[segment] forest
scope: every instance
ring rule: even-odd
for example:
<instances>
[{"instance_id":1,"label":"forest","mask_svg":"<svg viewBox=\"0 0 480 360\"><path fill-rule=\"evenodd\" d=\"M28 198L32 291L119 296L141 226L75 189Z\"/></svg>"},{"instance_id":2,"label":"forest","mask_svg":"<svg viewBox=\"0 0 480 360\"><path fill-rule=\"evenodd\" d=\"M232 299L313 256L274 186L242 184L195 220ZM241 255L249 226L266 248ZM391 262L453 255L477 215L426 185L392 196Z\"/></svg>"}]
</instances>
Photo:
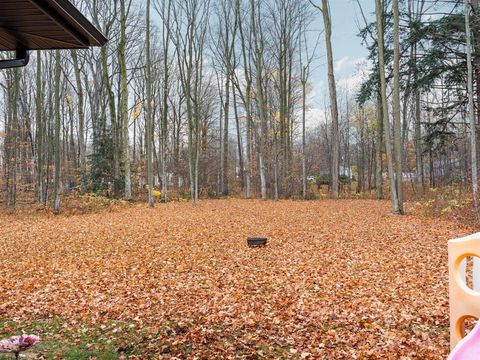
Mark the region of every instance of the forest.
<instances>
[{"instance_id":1,"label":"forest","mask_svg":"<svg viewBox=\"0 0 480 360\"><path fill-rule=\"evenodd\" d=\"M0 281L0 359L129 359L445 359L461 339L480 339L478 296L480 285L480 236L480 207L478 180L480 101L480 0L6 0L0 0ZM70 43L56 39L55 46L33 47L26 54L3 49L10 38L45 40L35 32L20 34L8 28L7 13L27 17L22 27L44 31L40 18L71 29L91 26L108 41L91 45L79 35ZM51 15L62 4L86 18L69 27L59 17ZM22 66L10 68L12 56L28 56ZM37 4L37 18L25 16ZM464 305L470 312L455 317ZM451 360L465 359L452 352Z\"/></svg>"},{"instance_id":2,"label":"forest","mask_svg":"<svg viewBox=\"0 0 480 360\"><path fill-rule=\"evenodd\" d=\"M77 5L110 40L102 49L32 53L33 66L1 72L1 101L3 130L1 134L2 202L12 208L22 198L59 209L62 195L91 193L126 200L148 198L153 206L154 200L214 198L308 199L318 197L318 188L327 187L331 198L348 197L353 193L392 199L393 212L403 213L403 187L411 198L421 198L427 189L451 185L471 188L476 181L476 138L471 131L478 115L480 60L475 52L477 37L466 32L465 7L462 1L401 1L398 14L392 12L389 2L376 3L376 15L364 12L361 1L350 3L358 8L358 39L370 52L362 68L362 82L354 89L338 86L335 78L331 18L327 2L219 0L157 1L143 2L125 1L77 1ZM328 64L328 92L324 93L323 116L310 115L312 86L309 81L318 61ZM478 33L475 2L470 4L471 34Z\"/></svg>"}]
</instances>

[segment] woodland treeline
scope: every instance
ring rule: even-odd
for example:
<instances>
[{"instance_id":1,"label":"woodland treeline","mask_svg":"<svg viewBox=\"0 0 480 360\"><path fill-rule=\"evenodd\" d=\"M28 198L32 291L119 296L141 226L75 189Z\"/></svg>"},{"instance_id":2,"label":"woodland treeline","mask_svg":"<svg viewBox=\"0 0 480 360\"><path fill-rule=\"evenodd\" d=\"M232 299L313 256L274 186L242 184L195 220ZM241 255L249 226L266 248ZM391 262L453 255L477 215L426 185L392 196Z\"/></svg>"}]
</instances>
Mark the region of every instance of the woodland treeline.
<instances>
[{"instance_id":1,"label":"woodland treeline","mask_svg":"<svg viewBox=\"0 0 480 360\"><path fill-rule=\"evenodd\" d=\"M407 186L420 198L427 188L451 184L470 184L476 200L477 185L476 144L480 99L480 54L480 10L478 1L375 0L376 14L366 12L358 0L361 28L355 41L362 41L369 51L364 80L357 90L342 89L335 78L331 18L328 0L122 0L116 1L78 0L74 2L110 40L102 49L42 52L32 54L29 67L0 72L1 178L2 202L12 208L24 194L33 194L39 203L51 204L58 213L62 196L71 192L94 193L129 200L147 195L152 207L155 194L163 199L235 196L250 198L311 198L317 185L327 185L333 198L364 192L392 199L392 211L403 213L403 190ZM328 90L324 116L311 124L306 121L310 106L311 76L319 61L327 64Z\"/></svg>"}]
</instances>

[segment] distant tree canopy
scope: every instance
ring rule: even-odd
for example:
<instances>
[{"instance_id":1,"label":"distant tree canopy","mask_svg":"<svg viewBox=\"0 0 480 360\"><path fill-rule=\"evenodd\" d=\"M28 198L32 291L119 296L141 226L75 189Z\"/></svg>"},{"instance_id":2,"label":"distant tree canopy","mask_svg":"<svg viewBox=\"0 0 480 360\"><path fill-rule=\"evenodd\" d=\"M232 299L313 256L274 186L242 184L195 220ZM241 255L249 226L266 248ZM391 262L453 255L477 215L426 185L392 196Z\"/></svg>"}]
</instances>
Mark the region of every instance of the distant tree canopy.
<instances>
[{"instance_id":1,"label":"distant tree canopy","mask_svg":"<svg viewBox=\"0 0 480 360\"><path fill-rule=\"evenodd\" d=\"M254 0L153 0L146 2L131 0L96 2L77 0L76 5L110 40L103 49L60 52L60 62L52 51L32 55L34 66L1 72L0 104L2 192L5 205L12 206L31 189L39 202L46 204L53 200L57 167L61 193L90 192L126 199L146 197L148 188L161 190L161 199L216 197L232 195L246 197L277 198L316 197L315 183L306 179L321 179L332 195L348 196L351 192L369 192L382 199L393 187L400 192L403 184L384 186L390 157L399 173L387 176L416 180L415 194L421 196L424 187L466 181L470 170L467 111L467 83L464 2L409 0L399 1L398 36L396 30L396 2L376 0L380 17L358 11L364 20L359 39L369 51L365 80L357 90L343 88L334 76L335 55L329 43L336 14L328 12L328 1ZM329 99L313 111L311 74L319 69L314 65L323 54L322 40L328 60ZM480 54L473 52L475 107L479 112ZM383 97L378 39L379 28L384 35L383 58L385 74L385 93ZM472 34L479 34L478 8L472 4ZM61 164L55 164L57 150ZM397 54L399 70L395 76ZM396 141L390 154L387 148Z\"/></svg>"}]
</instances>

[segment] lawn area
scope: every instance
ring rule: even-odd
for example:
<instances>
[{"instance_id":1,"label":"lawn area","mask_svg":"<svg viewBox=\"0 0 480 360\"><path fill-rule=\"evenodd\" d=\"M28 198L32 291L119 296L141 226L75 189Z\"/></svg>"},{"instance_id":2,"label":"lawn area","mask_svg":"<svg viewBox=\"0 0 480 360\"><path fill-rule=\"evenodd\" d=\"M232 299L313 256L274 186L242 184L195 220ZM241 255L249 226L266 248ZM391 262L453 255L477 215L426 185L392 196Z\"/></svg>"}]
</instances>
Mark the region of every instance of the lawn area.
<instances>
[{"instance_id":1,"label":"lawn area","mask_svg":"<svg viewBox=\"0 0 480 360\"><path fill-rule=\"evenodd\" d=\"M28 358L106 359L185 358L212 359L230 358L343 359L444 359L448 353L447 240L473 231L454 222L412 214L401 217L389 214L389 203L368 200L276 201L218 200L201 202L196 206L186 203L159 204L153 211L142 205L135 205L119 211L73 216L37 214L29 215L0 215L0 336L9 336L25 332L38 334L43 339ZM246 247L246 237L264 235L270 239L267 248L253 249Z\"/></svg>"}]
</instances>

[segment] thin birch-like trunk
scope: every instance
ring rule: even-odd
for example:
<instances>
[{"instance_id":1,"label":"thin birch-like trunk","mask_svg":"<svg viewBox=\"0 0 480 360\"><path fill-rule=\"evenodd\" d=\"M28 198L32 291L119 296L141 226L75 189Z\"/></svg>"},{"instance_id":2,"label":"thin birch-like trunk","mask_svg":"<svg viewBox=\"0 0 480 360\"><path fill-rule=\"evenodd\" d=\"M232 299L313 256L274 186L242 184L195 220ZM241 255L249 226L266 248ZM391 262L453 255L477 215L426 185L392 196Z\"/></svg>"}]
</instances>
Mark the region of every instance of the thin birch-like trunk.
<instances>
[{"instance_id":1,"label":"thin birch-like trunk","mask_svg":"<svg viewBox=\"0 0 480 360\"><path fill-rule=\"evenodd\" d=\"M43 176L44 175L43 166L43 121L42 113L43 109L42 75L42 62L41 53L39 50L37 53L36 82L37 91L36 96L36 144L37 166L37 200L40 204L44 204Z\"/></svg>"},{"instance_id":2,"label":"thin birch-like trunk","mask_svg":"<svg viewBox=\"0 0 480 360\"><path fill-rule=\"evenodd\" d=\"M124 196L125 200L132 200L131 171L130 153L129 144L129 135L128 96L128 86L126 56L126 27L127 17L126 0L121 0L121 12L120 35L120 41L118 51L120 67L120 83L121 90L120 95L121 119L123 138L124 175L125 186L124 189Z\"/></svg>"},{"instance_id":3,"label":"thin birch-like trunk","mask_svg":"<svg viewBox=\"0 0 480 360\"><path fill-rule=\"evenodd\" d=\"M394 146L396 169L397 205L394 212L400 214L404 214L403 199L403 174L402 165L403 161L402 152L401 129L401 118L400 95L400 43L399 24L400 20L399 15L399 7L398 0L393 0L392 7L393 5L394 25L394 71L393 106L394 128Z\"/></svg>"},{"instance_id":4,"label":"thin birch-like trunk","mask_svg":"<svg viewBox=\"0 0 480 360\"><path fill-rule=\"evenodd\" d=\"M473 75L472 52L472 45L470 25L470 0L465 0L465 21L466 39L467 61L468 78L467 79L468 110L468 115L470 127L471 157L471 172L472 192L474 205L477 218L478 220L480 217L480 213L478 195L478 174L477 151L477 142L476 129L475 112L473 98Z\"/></svg>"},{"instance_id":5,"label":"thin birch-like trunk","mask_svg":"<svg viewBox=\"0 0 480 360\"><path fill-rule=\"evenodd\" d=\"M146 120L145 128L146 132L146 152L147 172L148 194L148 202L150 208L154 208L153 185L153 165L152 148L153 136L152 103L153 99L152 94L152 74L151 51L151 42L150 37L151 33L150 16L150 0L147 0L146 9Z\"/></svg>"},{"instance_id":6,"label":"thin birch-like trunk","mask_svg":"<svg viewBox=\"0 0 480 360\"><path fill-rule=\"evenodd\" d=\"M60 51L56 49L55 54L55 75L54 79L55 85L55 96L54 100L55 106L55 111L54 146L54 162L55 166L54 175L54 202L53 213L58 214L60 210L60 172L61 160L60 143L61 122L60 105L61 97L60 88L61 66Z\"/></svg>"}]
</instances>

